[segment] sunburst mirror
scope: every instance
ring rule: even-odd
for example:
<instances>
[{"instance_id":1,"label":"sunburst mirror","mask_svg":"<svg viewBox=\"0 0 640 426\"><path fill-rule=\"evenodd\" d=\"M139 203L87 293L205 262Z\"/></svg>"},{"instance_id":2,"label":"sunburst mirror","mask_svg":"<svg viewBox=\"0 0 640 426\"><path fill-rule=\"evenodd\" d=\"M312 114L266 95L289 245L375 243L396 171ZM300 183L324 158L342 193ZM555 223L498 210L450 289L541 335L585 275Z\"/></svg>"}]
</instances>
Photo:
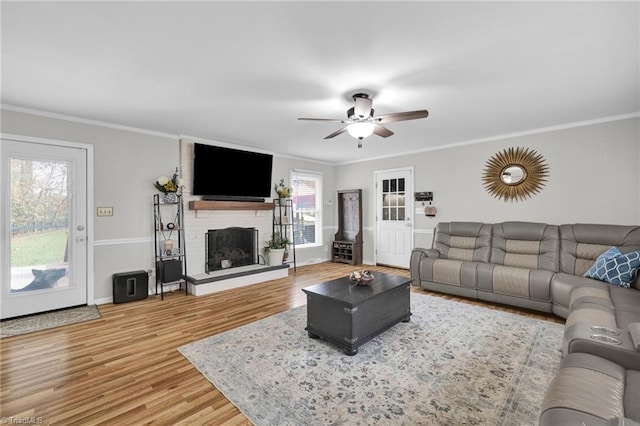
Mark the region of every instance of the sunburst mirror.
<instances>
[{"instance_id":1,"label":"sunburst mirror","mask_svg":"<svg viewBox=\"0 0 640 426\"><path fill-rule=\"evenodd\" d=\"M488 160L485 166L482 179L484 187L489 194L505 201L520 201L537 194L546 183L549 175L549 168L543 156L535 151L525 148L509 148L496 154Z\"/></svg>"}]
</instances>

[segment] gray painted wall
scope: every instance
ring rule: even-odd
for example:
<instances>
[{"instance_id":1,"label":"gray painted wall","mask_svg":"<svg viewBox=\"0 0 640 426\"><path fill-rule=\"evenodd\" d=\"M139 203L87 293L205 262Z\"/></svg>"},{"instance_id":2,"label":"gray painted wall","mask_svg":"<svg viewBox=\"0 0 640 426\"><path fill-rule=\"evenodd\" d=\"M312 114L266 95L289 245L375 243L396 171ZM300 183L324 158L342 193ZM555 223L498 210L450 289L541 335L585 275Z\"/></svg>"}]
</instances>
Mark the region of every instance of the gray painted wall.
<instances>
[{"instance_id":1,"label":"gray painted wall","mask_svg":"<svg viewBox=\"0 0 640 426\"><path fill-rule=\"evenodd\" d=\"M158 176L171 174L180 163L178 136L138 132L23 113L2 109L1 133L5 133L89 144L94 146L94 184L93 193L95 206L114 207L114 217L94 217L94 260L95 300L99 302L112 297L112 277L114 273L138 270L152 270L154 266L152 195L158 193L152 185ZM335 185L334 166L292 159L275 155L274 160L273 176L288 179L290 168L321 172L324 177L324 196L326 200L333 197ZM313 263L329 259L328 247L326 243L323 247L298 250L296 254L298 264ZM333 238L335 230L332 206L324 210L324 238L328 241ZM262 220L270 224L270 214ZM266 231L260 236L268 237ZM152 276L150 283L155 282Z\"/></svg>"},{"instance_id":2,"label":"gray painted wall","mask_svg":"<svg viewBox=\"0 0 640 426\"><path fill-rule=\"evenodd\" d=\"M413 166L415 174L414 191L433 191L438 214L436 218L421 216L415 218L414 246L430 246L431 231L438 221L470 221L493 222L516 220L555 223L591 223L640 224L640 145L639 118L627 119L444 149L431 151L367 162L339 166L336 171L336 181L338 186L363 188L364 208L364 227L372 233L375 229L373 178L375 171ZM506 148L518 146L526 147L536 150L545 157L550 168L549 181L540 194L521 202L499 201L486 193L480 180L486 161L494 154ZM373 233L364 242L364 260L373 261ZM390 139L384 143L394 142Z\"/></svg>"},{"instance_id":3,"label":"gray painted wall","mask_svg":"<svg viewBox=\"0 0 640 426\"><path fill-rule=\"evenodd\" d=\"M159 175L166 175L172 172L178 164L178 145L176 139L44 117L2 110L2 132L6 133L89 144L94 146L94 183L93 194L95 206L114 207L113 217L94 217L94 296L97 301L112 297L112 273L153 269L153 228L152 195L157 192L152 185Z\"/></svg>"},{"instance_id":4,"label":"gray painted wall","mask_svg":"<svg viewBox=\"0 0 640 426\"><path fill-rule=\"evenodd\" d=\"M326 240L323 248L298 251L299 264L329 259L328 244L332 240L336 225L335 190L340 189L363 188L364 261L372 263L375 233L373 180L375 171L414 166L416 191L433 191L439 213L436 218L419 217L415 219L415 246L430 246L431 231L438 221L468 220L494 222L509 220L522 220L555 223L585 222L623 224L640 224L640 118L616 121L413 154L366 162L332 166L278 156L274 157L274 177L287 177L290 169L321 171L324 176L324 235ZM112 273L153 268L152 217L151 200L155 190L151 184L160 174L169 174L179 163L179 145L177 135L148 134L3 110L1 132L6 133L85 143L94 145L95 206L114 206L114 217L94 218L95 300L111 298L111 277ZM480 178L487 159L495 153L511 146L522 146L535 149L545 157L550 167L550 181L540 194L523 202L503 202L490 197L483 189ZM392 138L383 143L394 143Z\"/></svg>"}]
</instances>

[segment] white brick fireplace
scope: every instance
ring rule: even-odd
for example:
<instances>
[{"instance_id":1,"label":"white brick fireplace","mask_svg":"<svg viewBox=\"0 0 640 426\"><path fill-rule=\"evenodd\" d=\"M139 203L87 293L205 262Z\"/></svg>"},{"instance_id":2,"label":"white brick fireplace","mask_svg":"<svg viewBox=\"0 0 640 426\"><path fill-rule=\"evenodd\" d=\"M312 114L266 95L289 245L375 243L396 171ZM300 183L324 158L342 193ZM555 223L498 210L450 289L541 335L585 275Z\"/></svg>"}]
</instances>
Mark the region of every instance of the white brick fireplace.
<instances>
[{"instance_id":1,"label":"white brick fireplace","mask_svg":"<svg viewBox=\"0 0 640 426\"><path fill-rule=\"evenodd\" d=\"M187 266L187 275L194 277L202 277L205 273L205 267L207 252L205 233L212 229L222 229L232 227L254 228L258 229L258 240L259 254L263 256L262 249L266 241L270 239L272 231L272 212L268 210L189 210L189 201L201 200L201 197L192 195L193 142L182 138L180 144L180 163L182 177L184 181L183 197L184 209L184 220ZM213 292L255 283L257 277L243 278L234 277L227 282L217 281L208 286L206 293ZM274 275L273 271L264 275L262 281L277 278L288 275L288 269L281 269L278 276ZM225 271L215 271L216 275L227 272L231 275L242 268L231 268ZM232 176L229 183L232 184ZM267 202L272 202L269 198ZM260 263L264 263L262 258Z\"/></svg>"}]
</instances>

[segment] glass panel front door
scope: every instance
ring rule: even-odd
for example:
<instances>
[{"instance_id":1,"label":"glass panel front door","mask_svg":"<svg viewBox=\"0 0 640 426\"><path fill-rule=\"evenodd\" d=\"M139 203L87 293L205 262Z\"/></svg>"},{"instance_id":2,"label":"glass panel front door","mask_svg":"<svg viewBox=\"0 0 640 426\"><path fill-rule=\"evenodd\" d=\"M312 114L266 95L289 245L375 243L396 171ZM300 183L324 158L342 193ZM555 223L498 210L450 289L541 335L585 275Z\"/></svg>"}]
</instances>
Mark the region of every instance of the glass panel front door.
<instances>
[{"instance_id":1,"label":"glass panel front door","mask_svg":"<svg viewBox=\"0 0 640 426\"><path fill-rule=\"evenodd\" d=\"M410 255L413 243L413 226L410 219L410 212L413 207L412 188L412 173L410 169L398 169L400 170L376 172L376 248L375 252L377 264L408 268Z\"/></svg>"},{"instance_id":2,"label":"glass panel front door","mask_svg":"<svg viewBox=\"0 0 640 426\"><path fill-rule=\"evenodd\" d=\"M11 231L10 244L11 292L38 291L58 287L69 286L68 264L69 226L68 173L69 167L68 162L56 161L43 161L19 158L10 158L10 223Z\"/></svg>"},{"instance_id":3,"label":"glass panel front door","mask_svg":"<svg viewBox=\"0 0 640 426\"><path fill-rule=\"evenodd\" d=\"M2 288L1 317L6 318L80 305L87 303L87 265L86 220L87 154L86 149L2 139L1 144L1 195L3 208L0 213L2 228L1 284Z\"/></svg>"}]
</instances>

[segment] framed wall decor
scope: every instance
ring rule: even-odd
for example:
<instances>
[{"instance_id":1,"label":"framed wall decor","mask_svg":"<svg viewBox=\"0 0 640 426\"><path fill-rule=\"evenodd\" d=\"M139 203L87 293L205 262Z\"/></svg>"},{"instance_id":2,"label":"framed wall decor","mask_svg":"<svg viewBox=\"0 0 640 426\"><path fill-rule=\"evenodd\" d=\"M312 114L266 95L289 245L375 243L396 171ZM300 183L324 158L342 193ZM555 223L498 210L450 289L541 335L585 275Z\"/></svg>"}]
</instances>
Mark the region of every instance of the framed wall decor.
<instances>
[{"instance_id":1,"label":"framed wall decor","mask_svg":"<svg viewBox=\"0 0 640 426\"><path fill-rule=\"evenodd\" d=\"M520 201L539 193L548 180L549 168L543 156L534 150L520 147L514 148L512 147L497 153L487 161L482 177L482 181L486 191L492 196L505 201Z\"/></svg>"}]
</instances>

